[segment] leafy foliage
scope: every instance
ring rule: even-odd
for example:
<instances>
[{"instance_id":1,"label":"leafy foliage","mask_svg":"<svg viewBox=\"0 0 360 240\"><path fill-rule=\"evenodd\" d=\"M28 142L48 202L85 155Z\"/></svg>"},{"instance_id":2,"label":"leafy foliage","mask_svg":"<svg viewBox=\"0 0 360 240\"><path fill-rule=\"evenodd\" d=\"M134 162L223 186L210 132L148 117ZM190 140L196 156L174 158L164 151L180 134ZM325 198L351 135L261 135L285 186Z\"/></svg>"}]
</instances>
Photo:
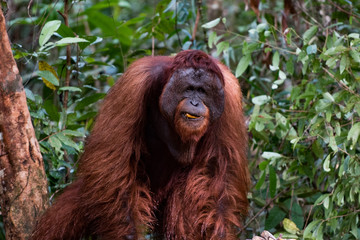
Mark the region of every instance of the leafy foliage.
<instances>
[{"instance_id":1,"label":"leafy foliage","mask_svg":"<svg viewBox=\"0 0 360 240\"><path fill-rule=\"evenodd\" d=\"M249 118L249 161L254 185L250 194L251 212L243 234L250 236L265 229L273 232L282 233L284 237L304 239L360 239L359 217L360 207L360 139L360 45L359 24L360 4L342 0L322 1L260 1L260 5L254 5L254 1L248 1L252 10L245 11L245 2L223 1L223 14L217 13L214 18L210 7L206 10L206 2L179 0L164 0L157 3L156 7L142 1L104 1L75 1L68 16L69 26L65 25L63 19L56 11L64 12L63 2L54 5L51 1L34 4L30 9L31 19L24 9L10 22L14 53L22 70L30 110L45 162L52 195L70 182L76 169L76 163L83 148L84 137L88 135L97 112L97 107L109 88L133 60L152 53L168 55L189 48L201 49L221 59L239 79L243 89L246 113ZM25 40L25 34L38 38L38 43L33 41L33 50ZM66 54L66 46L71 46L71 61L68 65ZM71 73L69 87L65 82L67 68ZM65 91L70 95L65 109L64 101ZM41 31L37 33L37 26L41 26Z\"/></svg>"}]
</instances>

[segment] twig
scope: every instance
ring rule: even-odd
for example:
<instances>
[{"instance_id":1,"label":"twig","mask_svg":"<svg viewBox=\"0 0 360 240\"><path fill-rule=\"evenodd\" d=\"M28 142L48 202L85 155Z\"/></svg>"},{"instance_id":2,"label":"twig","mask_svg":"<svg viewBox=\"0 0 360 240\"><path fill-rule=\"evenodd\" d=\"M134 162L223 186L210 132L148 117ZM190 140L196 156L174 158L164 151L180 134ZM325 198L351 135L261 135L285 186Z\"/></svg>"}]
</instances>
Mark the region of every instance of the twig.
<instances>
[{"instance_id":1,"label":"twig","mask_svg":"<svg viewBox=\"0 0 360 240\"><path fill-rule=\"evenodd\" d=\"M246 229L248 225L258 217L270 204L274 202L273 201L280 197L283 193L289 190L289 188L287 188L285 189L279 193L274 197L268 201L264 207L258 212L243 226L240 231L241 232L245 229Z\"/></svg>"},{"instance_id":2,"label":"twig","mask_svg":"<svg viewBox=\"0 0 360 240\"><path fill-rule=\"evenodd\" d=\"M331 77L336 80L341 87L352 94L358 96L356 97L360 97L360 95L356 93L343 83L336 78L333 74L324 67L321 68Z\"/></svg>"},{"instance_id":3,"label":"twig","mask_svg":"<svg viewBox=\"0 0 360 240\"><path fill-rule=\"evenodd\" d=\"M28 16L31 20L32 18L30 14L30 9L33 2L33 0L30 0L28 5L27 8L28 12Z\"/></svg>"},{"instance_id":4,"label":"twig","mask_svg":"<svg viewBox=\"0 0 360 240\"><path fill-rule=\"evenodd\" d=\"M353 13L346 10L342 8L333 2L334 1L329 0L330 3L335 7L341 11L347 14L356 18L360 19L360 17L356 15L353 14ZM356 21L358 22L357 19Z\"/></svg>"},{"instance_id":5,"label":"twig","mask_svg":"<svg viewBox=\"0 0 360 240\"><path fill-rule=\"evenodd\" d=\"M294 184L292 184L291 200L290 204L289 213L289 219L292 220L291 215L293 203L294 195Z\"/></svg>"},{"instance_id":6,"label":"twig","mask_svg":"<svg viewBox=\"0 0 360 240\"><path fill-rule=\"evenodd\" d=\"M335 216L322 220L322 223L333 219L344 217L354 214L358 213L359 211L360 213L360 209L359 209L352 211L349 213L341 215Z\"/></svg>"},{"instance_id":7,"label":"twig","mask_svg":"<svg viewBox=\"0 0 360 240\"><path fill-rule=\"evenodd\" d=\"M305 228L308 224L311 214L312 211L314 206L312 204L308 215L304 225L304 230Z\"/></svg>"}]
</instances>

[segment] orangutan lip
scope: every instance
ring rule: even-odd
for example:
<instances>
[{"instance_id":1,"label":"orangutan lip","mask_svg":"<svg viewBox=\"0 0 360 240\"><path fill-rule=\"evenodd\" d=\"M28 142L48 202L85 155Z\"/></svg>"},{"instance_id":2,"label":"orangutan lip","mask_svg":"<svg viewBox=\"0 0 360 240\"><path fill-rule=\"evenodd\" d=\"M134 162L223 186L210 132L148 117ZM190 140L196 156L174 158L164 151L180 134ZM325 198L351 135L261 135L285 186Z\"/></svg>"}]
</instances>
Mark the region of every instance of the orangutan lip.
<instances>
[{"instance_id":1,"label":"orangutan lip","mask_svg":"<svg viewBox=\"0 0 360 240\"><path fill-rule=\"evenodd\" d=\"M184 112L183 115L187 120L196 120L202 118L202 117L197 115L186 112Z\"/></svg>"}]
</instances>

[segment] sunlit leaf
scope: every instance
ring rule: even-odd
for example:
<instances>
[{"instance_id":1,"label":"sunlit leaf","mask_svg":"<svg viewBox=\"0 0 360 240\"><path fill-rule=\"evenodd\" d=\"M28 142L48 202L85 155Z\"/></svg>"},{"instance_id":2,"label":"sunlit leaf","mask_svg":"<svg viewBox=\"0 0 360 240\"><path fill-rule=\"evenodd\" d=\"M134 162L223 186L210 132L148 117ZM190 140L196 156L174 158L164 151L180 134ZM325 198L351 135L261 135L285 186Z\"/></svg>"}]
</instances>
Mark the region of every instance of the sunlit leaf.
<instances>
[{"instance_id":1,"label":"sunlit leaf","mask_svg":"<svg viewBox=\"0 0 360 240\"><path fill-rule=\"evenodd\" d=\"M39 39L39 45L42 46L50 39L53 34L57 31L61 24L61 21L59 20L52 20L54 21L50 21L45 24L40 34Z\"/></svg>"},{"instance_id":2,"label":"sunlit leaf","mask_svg":"<svg viewBox=\"0 0 360 240\"><path fill-rule=\"evenodd\" d=\"M270 101L271 99L271 97L266 95L259 95L261 96L257 96L253 98L252 99L252 103L258 105L262 105Z\"/></svg>"},{"instance_id":3,"label":"sunlit leaf","mask_svg":"<svg viewBox=\"0 0 360 240\"><path fill-rule=\"evenodd\" d=\"M299 231L301 230L296 226L296 224L294 222L287 218L286 217L283 221L283 225L285 230L290 233L295 234Z\"/></svg>"},{"instance_id":4,"label":"sunlit leaf","mask_svg":"<svg viewBox=\"0 0 360 240\"><path fill-rule=\"evenodd\" d=\"M55 42L55 45L58 46L63 46L76 43L84 42L88 42L88 40L80 38L72 37L67 37L65 38L64 38L60 40Z\"/></svg>"},{"instance_id":5,"label":"sunlit leaf","mask_svg":"<svg viewBox=\"0 0 360 240\"><path fill-rule=\"evenodd\" d=\"M280 56L278 51L276 51L273 56L272 61L272 65L274 68L275 70L275 68L278 69L280 60Z\"/></svg>"},{"instance_id":6,"label":"sunlit leaf","mask_svg":"<svg viewBox=\"0 0 360 240\"><path fill-rule=\"evenodd\" d=\"M220 22L221 18L217 18L209 22L202 25L203 28L211 28L216 26Z\"/></svg>"},{"instance_id":7,"label":"sunlit leaf","mask_svg":"<svg viewBox=\"0 0 360 240\"><path fill-rule=\"evenodd\" d=\"M281 154L274 152L269 152L265 151L261 156L266 159L275 159L283 157Z\"/></svg>"}]
</instances>

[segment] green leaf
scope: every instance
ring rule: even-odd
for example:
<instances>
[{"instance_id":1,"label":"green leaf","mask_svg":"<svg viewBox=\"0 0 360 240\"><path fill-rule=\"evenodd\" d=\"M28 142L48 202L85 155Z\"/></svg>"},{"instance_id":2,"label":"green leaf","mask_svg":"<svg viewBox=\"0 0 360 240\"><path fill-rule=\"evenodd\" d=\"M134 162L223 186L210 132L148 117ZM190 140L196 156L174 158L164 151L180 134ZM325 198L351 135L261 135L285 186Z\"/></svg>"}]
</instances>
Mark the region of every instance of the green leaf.
<instances>
[{"instance_id":1,"label":"green leaf","mask_svg":"<svg viewBox=\"0 0 360 240\"><path fill-rule=\"evenodd\" d=\"M260 23L262 24L258 24L256 28L256 29L259 33L262 32L267 29L268 25L267 23Z\"/></svg>"},{"instance_id":2,"label":"green leaf","mask_svg":"<svg viewBox=\"0 0 360 240\"><path fill-rule=\"evenodd\" d=\"M333 134L331 132L329 145L334 152L337 152L338 150L338 149L337 145L336 140Z\"/></svg>"},{"instance_id":3,"label":"green leaf","mask_svg":"<svg viewBox=\"0 0 360 240\"><path fill-rule=\"evenodd\" d=\"M27 99L31 100L31 101L35 102L35 97L33 93L30 89L26 88L24 89L26 94Z\"/></svg>"},{"instance_id":4,"label":"green leaf","mask_svg":"<svg viewBox=\"0 0 360 240\"><path fill-rule=\"evenodd\" d=\"M244 55L250 54L252 53L256 50L260 48L262 46L258 43L254 43L246 44L245 46L245 41L243 47L242 51Z\"/></svg>"},{"instance_id":5,"label":"green leaf","mask_svg":"<svg viewBox=\"0 0 360 240\"><path fill-rule=\"evenodd\" d=\"M352 33L348 35L349 38L358 39L360 38L360 35L357 33Z\"/></svg>"},{"instance_id":6,"label":"green leaf","mask_svg":"<svg viewBox=\"0 0 360 240\"><path fill-rule=\"evenodd\" d=\"M316 229L317 230L315 230L313 235L317 234L316 235L316 240L323 240L323 233L324 235L323 231L324 225L320 224Z\"/></svg>"},{"instance_id":7,"label":"green leaf","mask_svg":"<svg viewBox=\"0 0 360 240\"><path fill-rule=\"evenodd\" d=\"M340 53L344 53L343 52L347 51L347 48L342 45L340 45L338 46L329 48L329 49L325 51L324 55L336 55Z\"/></svg>"},{"instance_id":8,"label":"green leaf","mask_svg":"<svg viewBox=\"0 0 360 240\"><path fill-rule=\"evenodd\" d=\"M326 194L322 195L319 197L318 198L313 205L316 206L320 204L322 201L323 203L323 200L329 196L329 194Z\"/></svg>"},{"instance_id":9,"label":"green leaf","mask_svg":"<svg viewBox=\"0 0 360 240\"><path fill-rule=\"evenodd\" d=\"M251 59L251 55L249 53L248 55L244 55L240 60L238 64L236 69L235 76L238 77L242 75L245 71L249 65Z\"/></svg>"},{"instance_id":10,"label":"green leaf","mask_svg":"<svg viewBox=\"0 0 360 240\"><path fill-rule=\"evenodd\" d=\"M255 189L259 190L263 184L265 180L266 174L266 173L264 170L260 178L256 184L255 187Z\"/></svg>"},{"instance_id":11,"label":"green leaf","mask_svg":"<svg viewBox=\"0 0 360 240\"><path fill-rule=\"evenodd\" d=\"M325 127L327 128L326 129L328 133L329 137L329 145L331 149L335 152L339 151L338 150L337 144L336 141L334 134L334 132L333 128L329 125Z\"/></svg>"},{"instance_id":12,"label":"green leaf","mask_svg":"<svg viewBox=\"0 0 360 240\"><path fill-rule=\"evenodd\" d=\"M75 110L81 110L93 103L94 103L103 98L107 95L103 93L97 93L87 97L83 98L80 102L78 102L75 108Z\"/></svg>"},{"instance_id":13,"label":"green leaf","mask_svg":"<svg viewBox=\"0 0 360 240\"><path fill-rule=\"evenodd\" d=\"M183 50L187 50L191 47L192 43L192 41L187 41L183 44L182 48Z\"/></svg>"},{"instance_id":14,"label":"green leaf","mask_svg":"<svg viewBox=\"0 0 360 240\"><path fill-rule=\"evenodd\" d=\"M353 149L358 141L358 140L360 133L360 122L358 122L354 124L349 131L347 136L347 140L352 140L353 144L351 145L351 149Z\"/></svg>"},{"instance_id":15,"label":"green leaf","mask_svg":"<svg viewBox=\"0 0 360 240\"><path fill-rule=\"evenodd\" d=\"M38 70L37 75L43 78L51 83L56 86L59 86L59 82L55 75L51 72L46 70L44 71L39 71Z\"/></svg>"},{"instance_id":16,"label":"green leaf","mask_svg":"<svg viewBox=\"0 0 360 240\"><path fill-rule=\"evenodd\" d=\"M202 25L201 27L206 28L208 29L216 26L220 22L221 18L217 18L209 22Z\"/></svg>"},{"instance_id":17,"label":"green leaf","mask_svg":"<svg viewBox=\"0 0 360 240\"><path fill-rule=\"evenodd\" d=\"M57 108L53 103L52 100L46 100L43 105L43 106L47 113L50 119L54 121L58 122L60 118L60 115Z\"/></svg>"},{"instance_id":18,"label":"green leaf","mask_svg":"<svg viewBox=\"0 0 360 240\"><path fill-rule=\"evenodd\" d=\"M57 29L57 33L63 38L68 37L75 37L75 35L72 29L65 25L66 24L61 24L58 30Z\"/></svg>"},{"instance_id":19,"label":"green leaf","mask_svg":"<svg viewBox=\"0 0 360 240\"><path fill-rule=\"evenodd\" d=\"M296 224L294 222L287 218L286 217L283 221L283 225L285 230L290 233L292 234L296 234L296 233L301 230L296 226Z\"/></svg>"},{"instance_id":20,"label":"green leaf","mask_svg":"<svg viewBox=\"0 0 360 240\"><path fill-rule=\"evenodd\" d=\"M323 205L325 209L328 209L329 207L329 203L330 199L328 195L323 201Z\"/></svg>"},{"instance_id":21,"label":"green leaf","mask_svg":"<svg viewBox=\"0 0 360 240\"><path fill-rule=\"evenodd\" d=\"M71 139L67 136L66 136L61 132L57 134L56 133L57 138L65 145L69 146L77 150L78 151L80 151L79 146Z\"/></svg>"},{"instance_id":22,"label":"green leaf","mask_svg":"<svg viewBox=\"0 0 360 240\"><path fill-rule=\"evenodd\" d=\"M88 40L81 38L71 37L67 37L65 38L64 38L60 40L55 42L54 44L57 46L63 46L76 43L85 42L89 42Z\"/></svg>"},{"instance_id":23,"label":"green leaf","mask_svg":"<svg viewBox=\"0 0 360 240\"><path fill-rule=\"evenodd\" d=\"M318 29L318 27L317 26L313 26L309 28L303 35L304 44L308 44L311 39L316 33Z\"/></svg>"},{"instance_id":24,"label":"green leaf","mask_svg":"<svg viewBox=\"0 0 360 240\"><path fill-rule=\"evenodd\" d=\"M211 32L211 33L208 40L208 44L209 48L212 48L213 44L216 44L216 41L217 35L215 31L213 32Z\"/></svg>"},{"instance_id":25,"label":"green leaf","mask_svg":"<svg viewBox=\"0 0 360 240\"><path fill-rule=\"evenodd\" d=\"M58 30L61 25L61 21L59 20L52 20L54 21L50 21L45 24L40 34L39 39L39 45L42 46L46 43L48 42L48 41L54 33Z\"/></svg>"},{"instance_id":26,"label":"green leaf","mask_svg":"<svg viewBox=\"0 0 360 240\"><path fill-rule=\"evenodd\" d=\"M229 48L229 43L225 41L224 41L220 42L220 43L216 45L217 50L217 54L220 55L221 53Z\"/></svg>"},{"instance_id":27,"label":"green leaf","mask_svg":"<svg viewBox=\"0 0 360 240\"><path fill-rule=\"evenodd\" d=\"M312 145L312 150L314 154L315 154L317 158L323 158L324 152L324 151L321 145L320 144L319 140L317 138L317 141L316 139Z\"/></svg>"},{"instance_id":28,"label":"green leaf","mask_svg":"<svg viewBox=\"0 0 360 240\"><path fill-rule=\"evenodd\" d=\"M282 79L274 81L274 84L279 85L283 84L285 79ZM280 74L279 73L279 75L280 75ZM285 76L286 78L286 75Z\"/></svg>"},{"instance_id":29,"label":"green leaf","mask_svg":"<svg viewBox=\"0 0 360 240\"><path fill-rule=\"evenodd\" d=\"M359 239L359 232L360 234L359 230L360 230L357 223L357 219L355 217L352 221L351 231L350 231L353 235L355 238L355 239Z\"/></svg>"},{"instance_id":30,"label":"green leaf","mask_svg":"<svg viewBox=\"0 0 360 240\"><path fill-rule=\"evenodd\" d=\"M66 86L68 87L63 87L59 88L59 91L63 91L78 92L82 92L82 89L77 87L76 87Z\"/></svg>"},{"instance_id":31,"label":"green leaf","mask_svg":"<svg viewBox=\"0 0 360 240\"><path fill-rule=\"evenodd\" d=\"M328 92L324 92L326 93L323 93L323 97L328 100L332 102L335 102L335 100L333 96Z\"/></svg>"},{"instance_id":32,"label":"green leaf","mask_svg":"<svg viewBox=\"0 0 360 240\"><path fill-rule=\"evenodd\" d=\"M336 64L337 59L335 58L330 58L326 61L326 65L330 68L334 68Z\"/></svg>"},{"instance_id":33,"label":"green leaf","mask_svg":"<svg viewBox=\"0 0 360 240\"><path fill-rule=\"evenodd\" d=\"M122 0L121 0L118 2L118 6L120 7L127 8L131 9L132 6L131 5L128 1Z\"/></svg>"},{"instance_id":34,"label":"green leaf","mask_svg":"<svg viewBox=\"0 0 360 240\"><path fill-rule=\"evenodd\" d=\"M294 68L295 70L293 59L291 58L289 58L287 62L286 60L286 69L289 74L292 75L294 74Z\"/></svg>"},{"instance_id":35,"label":"green leaf","mask_svg":"<svg viewBox=\"0 0 360 240\"><path fill-rule=\"evenodd\" d=\"M287 214L278 207L279 206L274 206L269 212L268 216L265 221L265 229L270 229L274 228L283 220L286 215Z\"/></svg>"},{"instance_id":36,"label":"green leaf","mask_svg":"<svg viewBox=\"0 0 360 240\"><path fill-rule=\"evenodd\" d=\"M279 66L280 56L278 51L276 51L273 56L272 61L272 67L275 69L279 69Z\"/></svg>"},{"instance_id":37,"label":"green leaf","mask_svg":"<svg viewBox=\"0 0 360 240\"><path fill-rule=\"evenodd\" d=\"M349 56L343 55L340 61L340 74L342 74L344 70L348 67L350 63L348 57Z\"/></svg>"},{"instance_id":38,"label":"green leaf","mask_svg":"<svg viewBox=\"0 0 360 240\"><path fill-rule=\"evenodd\" d=\"M354 60L355 61L359 63L360 63L360 56L359 51L358 53L355 49L351 49L350 52L349 52L351 56Z\"/></svg>"},{"instance_id":39,"label":"green leaf","mask_svg":"<svg viewBox=\"0 0 360 240\"><path fill-rule=\"evenodd\" d=\"M82 121L86 120L86 121L90 119L95 118L95 117L97 114L98 113L93 111L91 112L87 112L86 114L82 115L75 120L80 121Z\"/></svg>"},{"instance_id":40,"label":"green leaf","mask_svg":"<svg viewBox=\"0 0 360 240\"><path fill-rule=\"evenodd\" d=\"M103 38L95 36L82 36L81 38L86 40L89 42L79 42L78 45L79 46L81 50L85 49L87 46L95 44L103 41ZM105 62L104 64L106 64Z\"/></svg>"},{"instance_id":41,"label":"green leaf","mask_svg":"<svg viewBox=\"0 0 360 240\"><path fill-rule=\"evenodd\" d=\"M271 198L275 197L276 193L277 181L276 172L274 168L275 167L269 166L269 190Z\"/></svg>"},{"instance_id":42,"label":"green leaf","mask_svg":"<svg viewBox=\"0 0 360 240\"><path fill-rule=\"evenodd\" d=\"M269 163L269 161L262 161L259 165L259 169L262 171L264 171L268 165Z\"/></svg>"},{"instance_id":43,"label":"green leaf","mask_svg":"<svg viewBox=\"0 0 360 240\"><path fill-rule=\"evenodd\" d=\"M303 236L305 237L303 238L311 238L312 235L311 232L313 230L319 225L320 222L321 224L321 220L315 220L313 221L305 228Z\"/></svg>"},{"instance_id":44,"label":"green leaf","mask_svg":"<svg viewBox=\"0 0 360 240\"><path fill-rule=\"evenodd\" d=\"M59 152L62 146L61 141L55 136L57 135L54 135L50 137L48 143L49 141L50 146L54 148L55 150Z\"/></svg>"},{"instance_id":45,"label":"green leaf","mask_svg":"<svg viewBox=\"0 0 360 240\"><path fill-rule=\"evenodd\" d=\"M120 22L113 19L113 17L108 16L97 10L86 10L84 13L88 16L87 20L93 25L101 30L103 34L102 37L115 37L123 44L127 46L130 46L132 42L133 32L133 30ZM163 33L159 33L158 27L159 25L157 23L154 34L158 37L163 37ZM160 21L160 25L163 22L166 22L164 21Z\"/></svg>"},{"instance_id":46,"label":"green leaf","mask_svg":"<svg viewBox=\"0 0 360 240\"><path fill-rule=\"evenodd\" d=\"M291 211L291 216L290 214L291 219L296 225L299 229L302 229L304 225L304 214L303 207L299 205L295 198L293 199L287 199L284 203L288 210L289 210L289 214Z\"/></svg>"},{"instance_id":47,"label":"green leaf","mask_svg":"<svg viewBox=\"0 0 360 240\"><path fill-rule=\"evenodd\" d=\"M66 129L62 131L63 134L71 136L80 137L84 137L85 134L83 132L75 131Z\"/></svg>"},{"instance_id":48,"label":"green leaf","mask_svg":"<svg viewBox=\"0 0 360 240\"><path fill-rule=\"evenodd\" d=\"M285 80L286 79L286 75L283 71L279 70L279 77L281 80ZM279 85L279 84L278 83L278 85Z\"/></svg>"}]
</instances>

